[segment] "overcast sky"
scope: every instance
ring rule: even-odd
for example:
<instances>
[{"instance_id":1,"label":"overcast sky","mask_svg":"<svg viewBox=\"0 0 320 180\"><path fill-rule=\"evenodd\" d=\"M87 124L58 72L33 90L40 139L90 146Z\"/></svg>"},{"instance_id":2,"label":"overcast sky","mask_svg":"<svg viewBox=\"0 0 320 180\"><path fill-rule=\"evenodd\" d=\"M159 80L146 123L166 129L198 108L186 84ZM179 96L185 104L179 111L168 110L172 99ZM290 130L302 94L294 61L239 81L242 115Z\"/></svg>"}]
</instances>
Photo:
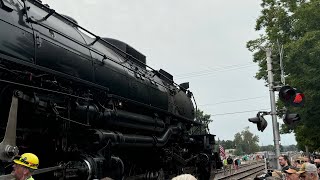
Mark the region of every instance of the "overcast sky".
<instances>
[{"instance_id":1,"label":"overcast sky","mask_svg":"<svg viewBox=\"0 0 320 180\"><path fill-rule=\"evenodd\" d=\"M249 117L254 117L259 110L270 110L269 92L263 81L256 80L254 76L258 69L258 65L252 62L252 53L246 49L246 42L258 37L259 33L254 31L255 23L261 11L259 0L131 0L41 0L58 12L72 17L77 20L79 24L99 36L118 39L127 43L142 53L147 56L147 64L155 69L163 69L172 74L176 83L190 82L190 89L194 94L199 108L206 114L210 114L213 121L209 126L211 133L216 135L221 140L233 140L235 134L242 131L246 126L250 126L250 131L260 137L260 145L273 144L273 137L271 117L266 117L268 125L264 132L258 131L255 125L247 121ZM296 144L294 135L281 135L281 145ZM282 119L278 120L282 124Z\"/></svg>"}]
</instances>

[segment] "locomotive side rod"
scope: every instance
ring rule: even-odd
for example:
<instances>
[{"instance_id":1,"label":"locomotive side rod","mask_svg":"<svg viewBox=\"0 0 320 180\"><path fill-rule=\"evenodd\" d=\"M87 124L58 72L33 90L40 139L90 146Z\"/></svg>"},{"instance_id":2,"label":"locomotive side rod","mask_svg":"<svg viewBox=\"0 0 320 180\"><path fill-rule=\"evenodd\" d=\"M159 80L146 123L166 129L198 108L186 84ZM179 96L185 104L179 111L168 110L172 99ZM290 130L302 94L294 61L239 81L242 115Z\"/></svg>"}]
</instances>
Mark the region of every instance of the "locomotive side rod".
<instances>
[{"instance_id":1,"label":"locomotive side rod","mask_svg":"<svg viewBox=\"0 0 320 180\"><path fill-rule=\"evenodd\" d=\"M8 118L8 120L5 132L4 138L0 144L0 158L1 160L9 162L13 160L14 157L18 155L19 151L17 146L16 145L16 133L17 119L18 103L18 99L16 95L17 91L14 91L12 98L12 100Z\"/></svg>"},{"instance_id":2,"label":"locomotive side rod","mask_svg":"<svg viewBox=\"0 0 320 180\"><path fill-rule=\"evenodd\" d=\"M65 168L61 165L57 166L56 166L45 168L39 169L34 171L32 174L35 175L44 173L53 171L60 170L64 169Z\"/></svg>"},{"instance_id":3,"label":"locomotive side rod","mask_svg":"<svg viewBox=\"0 0 320 180\"><path fill-rule=\"evenodd\" d=\"M49 172L58 170L62 170L64 167L60 165L58 166L51 167L39 169L34 171L32 174L33 175L35 175ZM13 180L15 179L12 174L8 174L6 175L2 175L0 176L0 180Z\"/></svg>"}]
</instances>

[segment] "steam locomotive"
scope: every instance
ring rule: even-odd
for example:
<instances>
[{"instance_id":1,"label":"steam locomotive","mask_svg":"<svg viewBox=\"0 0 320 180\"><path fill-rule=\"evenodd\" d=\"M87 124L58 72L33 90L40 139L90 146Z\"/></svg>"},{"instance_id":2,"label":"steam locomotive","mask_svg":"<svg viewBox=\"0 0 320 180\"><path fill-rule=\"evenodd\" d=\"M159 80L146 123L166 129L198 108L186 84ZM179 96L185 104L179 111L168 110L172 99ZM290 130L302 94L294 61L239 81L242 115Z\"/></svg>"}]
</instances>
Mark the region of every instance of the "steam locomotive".
<instances>
[{"instance_id":1,"label":"steam locomotive","mask_svg":"<svg viewBox=\"0 0 320 180\"><path fill-rule=\"evenodd\" d=\"M100 37L82 27L71 17L57 13L47 5L42 4L40 0L0 0L0 100L1 134L5 134L0 146L0 159L5 162L10 162L18 153L31 152L39 155L41 169L34 173L45 179L100 179L107 177L114 179L168 179L177 174L190 173L204 180L209 179L213 168L219 167L219 155L212 150L215 143L214 134L193 134L202 124L195 120L194 98L188 83L176 84L171 74L161 69L156 70L146 65L146 56L124 42L115 39Z\"/></svg>"}]
</instances>

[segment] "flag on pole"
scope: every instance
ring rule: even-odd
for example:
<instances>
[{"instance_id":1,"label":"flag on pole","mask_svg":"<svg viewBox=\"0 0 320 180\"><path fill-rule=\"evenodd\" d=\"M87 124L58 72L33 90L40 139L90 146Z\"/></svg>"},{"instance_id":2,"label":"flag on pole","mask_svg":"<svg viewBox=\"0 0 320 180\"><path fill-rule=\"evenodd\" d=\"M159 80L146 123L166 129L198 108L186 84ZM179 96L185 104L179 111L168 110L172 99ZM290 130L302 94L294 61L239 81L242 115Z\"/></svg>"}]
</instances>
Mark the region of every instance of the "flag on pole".
<instances>
[{"instance_id":1,"label":"flag on pole","mask_svg":"<svg viewBox=\"0 0 320 180\"><path fill-rule=\"evenodd\" d=\"M225 150L224 150L223 146L219 145L219 147L220 155L224 158L226 158Z\"/></svg>"}]
</instances>

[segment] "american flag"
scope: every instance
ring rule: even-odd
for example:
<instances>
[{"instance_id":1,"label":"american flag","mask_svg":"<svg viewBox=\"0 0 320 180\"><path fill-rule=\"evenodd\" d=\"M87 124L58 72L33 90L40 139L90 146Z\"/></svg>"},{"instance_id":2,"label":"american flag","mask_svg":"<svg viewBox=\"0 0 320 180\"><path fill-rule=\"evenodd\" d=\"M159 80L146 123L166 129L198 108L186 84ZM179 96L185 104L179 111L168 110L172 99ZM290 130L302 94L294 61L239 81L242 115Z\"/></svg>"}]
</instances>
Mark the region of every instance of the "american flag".
<instances>
[{"instance_id":1,"label":"american flag","mask_svg":"<svg viewBox=\"0 0 320 180\"><path fill-rule=\"evenodd\" d=\"M220 155L224 158L226 158L226 156L224 148L220 145L219 146Z\"/></svg>"}]
</instances>

